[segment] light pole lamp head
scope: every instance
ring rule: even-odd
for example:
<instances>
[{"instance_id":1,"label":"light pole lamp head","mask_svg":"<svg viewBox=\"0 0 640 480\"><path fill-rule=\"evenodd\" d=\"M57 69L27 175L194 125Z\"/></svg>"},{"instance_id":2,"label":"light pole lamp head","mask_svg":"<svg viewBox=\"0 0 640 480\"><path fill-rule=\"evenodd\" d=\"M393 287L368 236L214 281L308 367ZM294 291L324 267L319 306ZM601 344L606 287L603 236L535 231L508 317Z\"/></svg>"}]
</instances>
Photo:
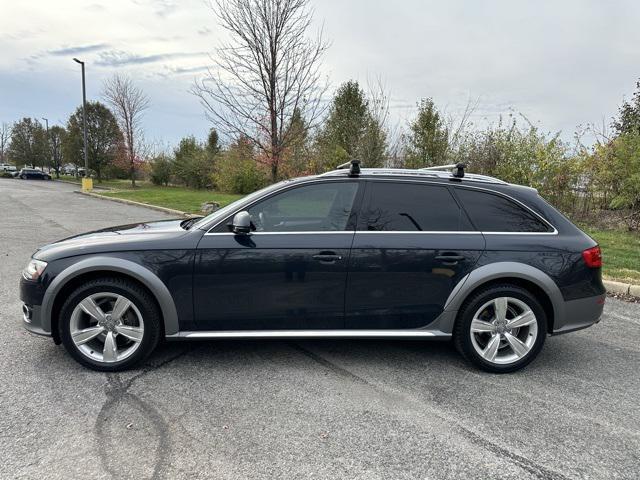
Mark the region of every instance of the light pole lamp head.
<instances>
[{"instance_id":1,"label":"light pole lamp head","mask_svg":"<svg viewBox=\"0 0 640 480\"><path fill-rule=\"evenodd\" d=\"M74 57L73 60L77 63L82 64L80 65L84 65L84 62Z\"/></svg>"}]
</instances>

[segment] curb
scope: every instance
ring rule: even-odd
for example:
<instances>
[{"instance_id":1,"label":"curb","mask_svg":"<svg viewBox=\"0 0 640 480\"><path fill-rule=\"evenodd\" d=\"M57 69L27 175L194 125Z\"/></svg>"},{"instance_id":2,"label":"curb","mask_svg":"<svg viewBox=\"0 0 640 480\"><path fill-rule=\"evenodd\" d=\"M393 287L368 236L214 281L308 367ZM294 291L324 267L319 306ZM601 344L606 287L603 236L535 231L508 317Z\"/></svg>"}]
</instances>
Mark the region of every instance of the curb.
<instances>
[{"instance_id":1,"label":"curb","mask_svg":"<svg viewBox=\"0 0 640 480\"><path fill-rule=\"evenodd\" d=\"M108 197L103 195L98 194L89 192L83 192L78 190L73 192L79 194L101 199L135 206L144 207L166 213L173 214L180 216L187 217L193 217L198 215L185 212L178 210L168 208L144 203L130 200L112 197Z\"/></svg>"},{"instance_id":2,"label":"curb","mask_svg":"<svg viewBox=\"0 0 640 480\"><path fill-rule=\"evenodd\" d=\"M81 184L77 182L74 182L62 179L52 179L52 181L68 184L77 186L81 186ZM112 189L110 187L98 186L94 186L93 188L96 189L103 190L107 191Z\"/></svg>"},{"instance_id":3,"label":"curb","mask_svg":"<svg viewBox=\"0 0 640 480\"><path fill-rule=\"evenodd\" d=\"M636 285L632 284L607 280L603 280L603 283L607 291L608 292L623 295L628 295L636 297L640 297L640 285Z\"/></svg>"}]
</instances>

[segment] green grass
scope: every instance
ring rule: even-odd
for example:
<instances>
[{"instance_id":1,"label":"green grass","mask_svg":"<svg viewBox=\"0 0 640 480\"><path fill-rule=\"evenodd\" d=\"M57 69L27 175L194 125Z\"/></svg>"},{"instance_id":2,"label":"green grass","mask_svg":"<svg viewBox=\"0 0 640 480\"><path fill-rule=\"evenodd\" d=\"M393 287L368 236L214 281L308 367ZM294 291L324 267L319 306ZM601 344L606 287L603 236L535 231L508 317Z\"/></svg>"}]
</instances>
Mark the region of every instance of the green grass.
<instances>
[{"instance_id":1,"label":"green grass","mask_svg":"<svg viewBox=\"0 0 640 480\"><path fill-rule=\"evenodd\" d=\"M620 281L629 283L640 284L640 234L618 230L601 230L582 225L581 228L599 243L603 252L603 276L608 279Z\"/></svg>"},{"instance_id":2,"label":"green grass","mask_svg":"<svg viewBox=\"0 0 640 480\"><path fill-rule=\"evenodd\" d=\"M129 183L129 188L106 191L95 191L93 192L108 197L115 197L134 201L152 205L160 206L197 214L201 212L201 205L205 202L218 202L222 207L242 197L242 195L229 194L212 191L202 190L194 190L181 187L165 187L145 185L132 190Z\"/></svg>"}]
</instances>

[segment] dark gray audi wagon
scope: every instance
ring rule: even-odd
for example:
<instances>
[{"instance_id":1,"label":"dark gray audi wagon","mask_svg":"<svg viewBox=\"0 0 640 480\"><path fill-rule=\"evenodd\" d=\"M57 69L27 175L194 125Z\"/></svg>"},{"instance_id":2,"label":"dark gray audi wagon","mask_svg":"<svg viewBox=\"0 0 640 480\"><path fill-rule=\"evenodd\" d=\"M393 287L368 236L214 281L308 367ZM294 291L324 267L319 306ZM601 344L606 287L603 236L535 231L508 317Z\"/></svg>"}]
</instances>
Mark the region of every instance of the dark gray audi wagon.
<instances>
[{"instance_id":1,"label":"dark gray audi wagon","mask_svg":"<svg viewBox=\"0 0 640 480\"><path fill-rule=\"evenodd\" d=\"M147 357L162 339L175 340L230 338L382 338L449 339L466 359L488 372L510 372L525 366L538 355L547 336L585 328L599 321L606 295L601 278L601 253L597 244L539 196L535 189L465 172L461 164L449 170L360 169L358 161L347 167L316 176L284 181L254 193L203 218L154 222L115 227L73 237L39 248L28 263L21 280L24 326L31 332L52 337L82 364L98 370L111 371L129 368Z\"/></svg>"}]
</instances>

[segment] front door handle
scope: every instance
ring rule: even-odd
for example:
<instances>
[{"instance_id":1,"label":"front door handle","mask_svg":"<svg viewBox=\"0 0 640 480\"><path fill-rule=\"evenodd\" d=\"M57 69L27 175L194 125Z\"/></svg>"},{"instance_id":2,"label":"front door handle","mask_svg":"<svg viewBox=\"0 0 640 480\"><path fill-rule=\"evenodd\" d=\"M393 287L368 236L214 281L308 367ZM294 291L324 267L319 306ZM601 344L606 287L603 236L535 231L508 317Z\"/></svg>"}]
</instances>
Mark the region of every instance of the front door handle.
<instances>
[{"instance_id":1,"label":"front door handle","mask_svg":"<svg viewBox=\"0 0 640 480\"><path fill-rule=\"evenodd\" d=\"M313 259L325 263L332 263L339 260L342 260L342 256L337 254L334 252L320 252L319 254L313 255Z\"/></svg>"}]
</instances>

